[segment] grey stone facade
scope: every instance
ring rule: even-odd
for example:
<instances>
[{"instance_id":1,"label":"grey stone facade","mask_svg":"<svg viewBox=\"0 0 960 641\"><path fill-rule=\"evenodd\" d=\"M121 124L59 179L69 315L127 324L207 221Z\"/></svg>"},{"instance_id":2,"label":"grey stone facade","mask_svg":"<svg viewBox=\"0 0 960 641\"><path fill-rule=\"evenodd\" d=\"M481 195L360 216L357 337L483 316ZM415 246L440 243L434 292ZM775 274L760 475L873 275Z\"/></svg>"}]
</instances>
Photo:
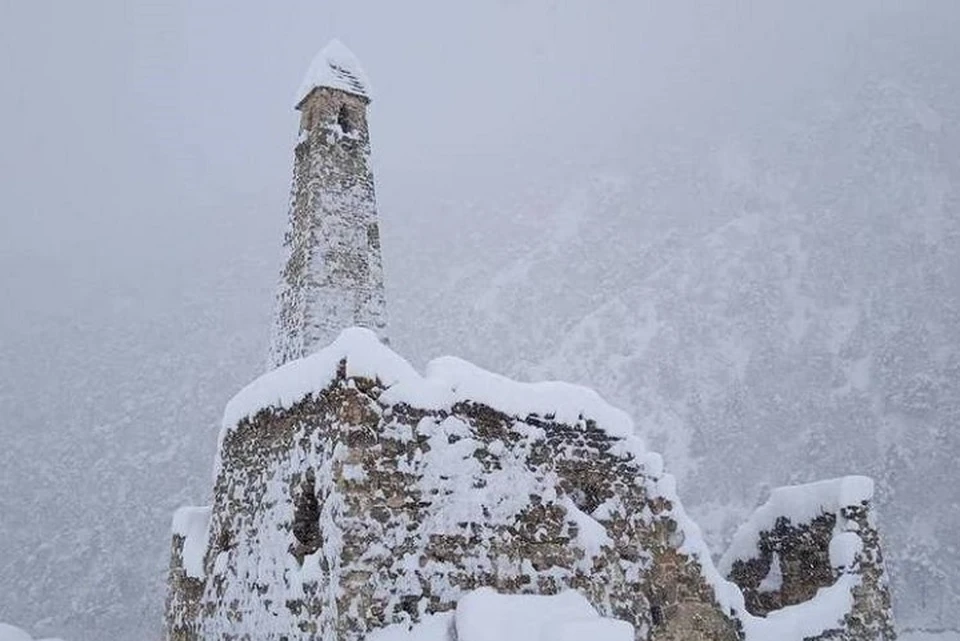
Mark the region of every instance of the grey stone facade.
<instances>
[{"instance_id":1,"label":"grey stone facade","mask_svg":"<svg viewBox=\"0 0 960 641\"><path fill-rule=\"evenodd\" d=\"M445 411L383 401L384 385L377 380L346 377L344 364L335 382L284 411L264 410L225 433L201 579L186 577L178 559L185 541L175 536L167 636L171 641L234 640L359 640L378 628L453 609L461 595L485 585L503 592L553 594L569 587L578 590L603 614L632 622L641 638L667 641L732 640L740 638L739 621L719 603L701 564L706 549L681 549L685 540L697 536L677 513L681 510L635 443L608 435L587 416L575 424L561 423L548 416L515 416L485 404L462 402Z\"/></svg>"},{"instance_id":2,"label":"grey stone facade","mask_svg":"<svg viewBox=\"0 0 960 641\"><path fill-rule=\"evenodd\" d=\"M416 624L429 615L453 611L462 595L486 586L503 593L550 594L575 589L603 615L631 622L638 641L799 641L806 640L892 641L893 631L879 538L866 501L842 502L800 521L765 512L769 527L756 531L722 578L696 526L688 519L659 457L643 449L628 418L588 390L556 383L537 385L516 383L454 360L431 364L423 377L382 343L386 325L380 246L366 115L369 93L341 44L336 58L319 57L297 99L301 115L287 237L288 260L282 274L271 352L271 369L228 404L222 432L211 508L182 508L175 517L165 621L166 641L357 641L391 624ZM826 611L829 619L811 626L807 618ZM782 569L776 586L767 585L773 569ZM838 597L823 607L826 592Z\"/></svg>"},{"instance_id":3,"label":"grey stone facade","mask_svg":"<svg viewBox=\"0 0 960 641\"><path fill-rule=\"evenodd\" d=\"M783 609L810 601L822 590L830 588L843 579L851 580L852 605L841 621L812 639L823 640L827 639L893 641L896 637L880 537L871 509L871 499L862 497L847 501L835 496L821 496L820 509L808 518L778 516L764 527L750 533L754 555L721 561L721 565L727 565L728 578L743 590L747 610L752 614L763 617ZM810 485L809 496L830 486L830 481ZM778 585L764 586L764 580L773 572L779 577ZM845 542L854 553L845 559L841 549Z\"/></svg>"},{"instance_id":4,"label":"grey stone facade","mask_svg":"<svg viewBox=\"0 0 960 641\"><path fill-rule=\"evenodd\" d=\"M807 640L891 641L893 634L882 557L868 502L841 505L808 522L774 518L775 527L748 544L755 557L736 559L728 582L720 576L697 528L686 515L658 456L647 452L615 412L587 390L559 384L523 385L472 368L467 376L420 377L394 354L368 332L354 350L338 351L342 338L325 350L262 376L231 402L225 417L211 511L189 510L197 517L174 528L167 615L167 641L357 641L390 624L415 624L428 615L450 611L469 591L486 586L503 593L552 594L573 588L603 615L631 622L638 641L798 641ZM775 556L783 569L782 583L768 596L758 594ZM543 409L553 402L584 409L575 411ZM370 373L370 362L385 364L384 375Z\"/></svg>"},{"instance_id":5,"label":"grey stone facade","mask_svg":"<svg viewBox=\"0 0 960 641\"><path fill-rule=\"evenodd\" d=\"M269 359L271 368L306 355L331 342L343 328L354 326L366 327L385 337L387 323L378 219L373 175L370 165L370 142L366 110L370 100L365 94L319 85L313 88L296 106L301 115L299 140L296 147L289 211L289 227L284 239L287 260L281 275Z\"/></svg>"}]
</instances>

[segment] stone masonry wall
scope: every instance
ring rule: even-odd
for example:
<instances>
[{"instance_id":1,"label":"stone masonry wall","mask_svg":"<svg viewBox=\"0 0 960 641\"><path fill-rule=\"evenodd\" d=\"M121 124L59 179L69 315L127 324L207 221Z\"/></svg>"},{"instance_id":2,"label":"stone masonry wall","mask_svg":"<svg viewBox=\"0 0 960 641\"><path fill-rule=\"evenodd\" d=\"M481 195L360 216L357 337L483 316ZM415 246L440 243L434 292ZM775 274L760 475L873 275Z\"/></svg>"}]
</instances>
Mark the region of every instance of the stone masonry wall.
<instances>
[{"instance_id":1,"label":"stone masonry wall","mask_svg":"<svg viewBox=\"0 0 960 641\"><path fill-rule=\"evenodd\" d=\"M281 275L270 355L270 366L274 367L303 356L331 342L342 329L353 326L367 327L383 336L387 328L379 229L373 176L370 164L370 142L366 114L368 98L337 89L318 86L297 106L301 113L300 138L296 147L289 210L289 226L284 241L287 261Z\"/></svg>"},{"instance_id":2,"label":"stone masonry wall","mask_svg":"<svg viewBox=\"0 0 960 641\"><path fill-rule=\"evenodd\" d=\"M853 607L841 625L810 639L840 639L852 641L892 641L896 637L891 614L891 604L878 532L871 515L868 500L849 505L841 505L836 512L824 511L812 519L797 523L786 517L777 518L773 527L760 533L756 545L757 554L752 558L734 560L728 578L742 589L748 611L754 615L765 616L782 608L806 602L824 588L833 585L845 574L860 577L852 591ZM856 552L851 559L838 558L831 554L841 540L837 536L849 538L855 534ZM779 585L764 587L764 580L772 570L780 575ZM780 568L771 567L776 562Z\"/></svg>"},{"instance_id":3,"label":"stone masonry wall","mask_svg":"<svg viewBox=\"0 0 960 641\"><path fill-rule=\"evenodd\" d=\"M202 591L178 581L174 558L167 639L182 641L208 639L257 640L331 639L354 641L387 624L418 621L423 615L451 610L464 592L486 585L506 593L554 593L572 587L587 597L601 613L634 623L639 638L660 641L734 640L742 637L739 622L720 607L696 557L682 547L688 533L674 515L677 508L658 488L659 476L621 440L601 431L585 416L578 424L560 424L548 416L513 417L483 404L460 403L446 412L381 403L378 382L341 375L326 391L310 396L287 411L266 410L227 433L221 449L222 463L216 482Z\"/></svg>"}]
</instances>

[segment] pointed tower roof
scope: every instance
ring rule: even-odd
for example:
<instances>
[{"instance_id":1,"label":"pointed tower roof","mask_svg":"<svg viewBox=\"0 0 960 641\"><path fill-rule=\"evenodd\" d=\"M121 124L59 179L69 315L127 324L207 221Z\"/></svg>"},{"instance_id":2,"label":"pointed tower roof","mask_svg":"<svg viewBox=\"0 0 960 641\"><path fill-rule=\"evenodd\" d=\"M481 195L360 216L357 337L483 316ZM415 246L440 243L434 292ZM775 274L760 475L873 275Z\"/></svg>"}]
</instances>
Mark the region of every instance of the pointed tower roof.
<instances>
[{"instance_id":1,"label":"pointed tower roof","mask_svg":"<svg viewBox=\"0 0 960 641\"><path fill-rule=\"evenodd\" d=\"M367 98L371 97L369 83L355 55L337 39L332 39L314 58L296 95L295 104L297 108L307 96L317 87L327 87L341 90Z\"/></svg>"}]
</instances>

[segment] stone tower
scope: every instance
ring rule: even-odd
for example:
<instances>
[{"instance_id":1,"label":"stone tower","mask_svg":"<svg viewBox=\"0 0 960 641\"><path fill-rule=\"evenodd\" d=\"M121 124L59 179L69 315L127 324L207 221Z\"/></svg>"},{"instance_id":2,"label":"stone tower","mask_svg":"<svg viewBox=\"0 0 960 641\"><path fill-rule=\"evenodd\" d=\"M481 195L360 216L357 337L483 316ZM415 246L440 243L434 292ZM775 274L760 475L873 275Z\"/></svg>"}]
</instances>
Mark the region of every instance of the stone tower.
<instances>
[{"instance_id":1,"label":"stone tower","mask_svg":"<svg viewBox=\"0 0 960 641\"><path fill-rule=\"evenodd\" d=\"M366 110L370 100L369 84L355 56L342 44L334 39L315 57L297 94L295 106L300 113L299 137L296 147L289 210L289 226L283 243L288 257L280 279L269 360L270 369L309 354L333 341L342 329L352 326L367 327L385 339L386 315L378 221L373 175L370 166L370 144Z\"/></svg>"}]
</instances>

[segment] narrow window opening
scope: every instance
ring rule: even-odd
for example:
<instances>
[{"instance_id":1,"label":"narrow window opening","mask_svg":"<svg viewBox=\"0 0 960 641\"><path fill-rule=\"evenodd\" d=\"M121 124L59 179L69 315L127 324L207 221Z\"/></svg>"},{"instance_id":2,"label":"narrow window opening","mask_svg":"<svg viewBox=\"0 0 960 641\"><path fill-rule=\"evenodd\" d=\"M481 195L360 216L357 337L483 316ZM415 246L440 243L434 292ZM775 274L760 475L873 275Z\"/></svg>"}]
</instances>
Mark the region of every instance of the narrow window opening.
<instances>
[{"instance_id":1,"label":"narrow window opening","mask_svg":"<svg viewBox=\"0 0 960 641\"><path fill-rule=\"evenodd\" d=\"M315 481L315 476L312 470L308 470L301 485L299 494L294 500L294 515L292 530L297 543L292 551L301 563L304 557L317 551L321 545L321 538L319 521L320 517L320 506L316 496Z\"/></svg>"},{"instance_id":2,"label":"narrow window opening","mask_svg":"<svg viewBox=\"0 0 960 641\"><path fill-rule=\"evenodd\" d=\"M347 106L344 103L340 108L337 121L341 129L345 133L350 133L354 128L351 118L350 112Z\"/></svg>"},{"instance_id":3,"label":"narrow window opening","mask_svg":"<svg viewBox=\"0 0 960 641\"><path fill-rule=\"evenodd\" d=\"M663 611L661 606L655 604L650 606L650 611L651 621L654 626L662 625L663 621Z\"/></svg>"},{"instance_id":4,"label":"narrow window opening","mask_svg":"<svg viewBox=\"0 0 960 641\"><path fill-rule=\"evenodd\" d=\"M368 247L374 250L380 251L380 239L378 226L375 222L369 224L367 228L368 242Z\"/></svg>"}]
</instances>

